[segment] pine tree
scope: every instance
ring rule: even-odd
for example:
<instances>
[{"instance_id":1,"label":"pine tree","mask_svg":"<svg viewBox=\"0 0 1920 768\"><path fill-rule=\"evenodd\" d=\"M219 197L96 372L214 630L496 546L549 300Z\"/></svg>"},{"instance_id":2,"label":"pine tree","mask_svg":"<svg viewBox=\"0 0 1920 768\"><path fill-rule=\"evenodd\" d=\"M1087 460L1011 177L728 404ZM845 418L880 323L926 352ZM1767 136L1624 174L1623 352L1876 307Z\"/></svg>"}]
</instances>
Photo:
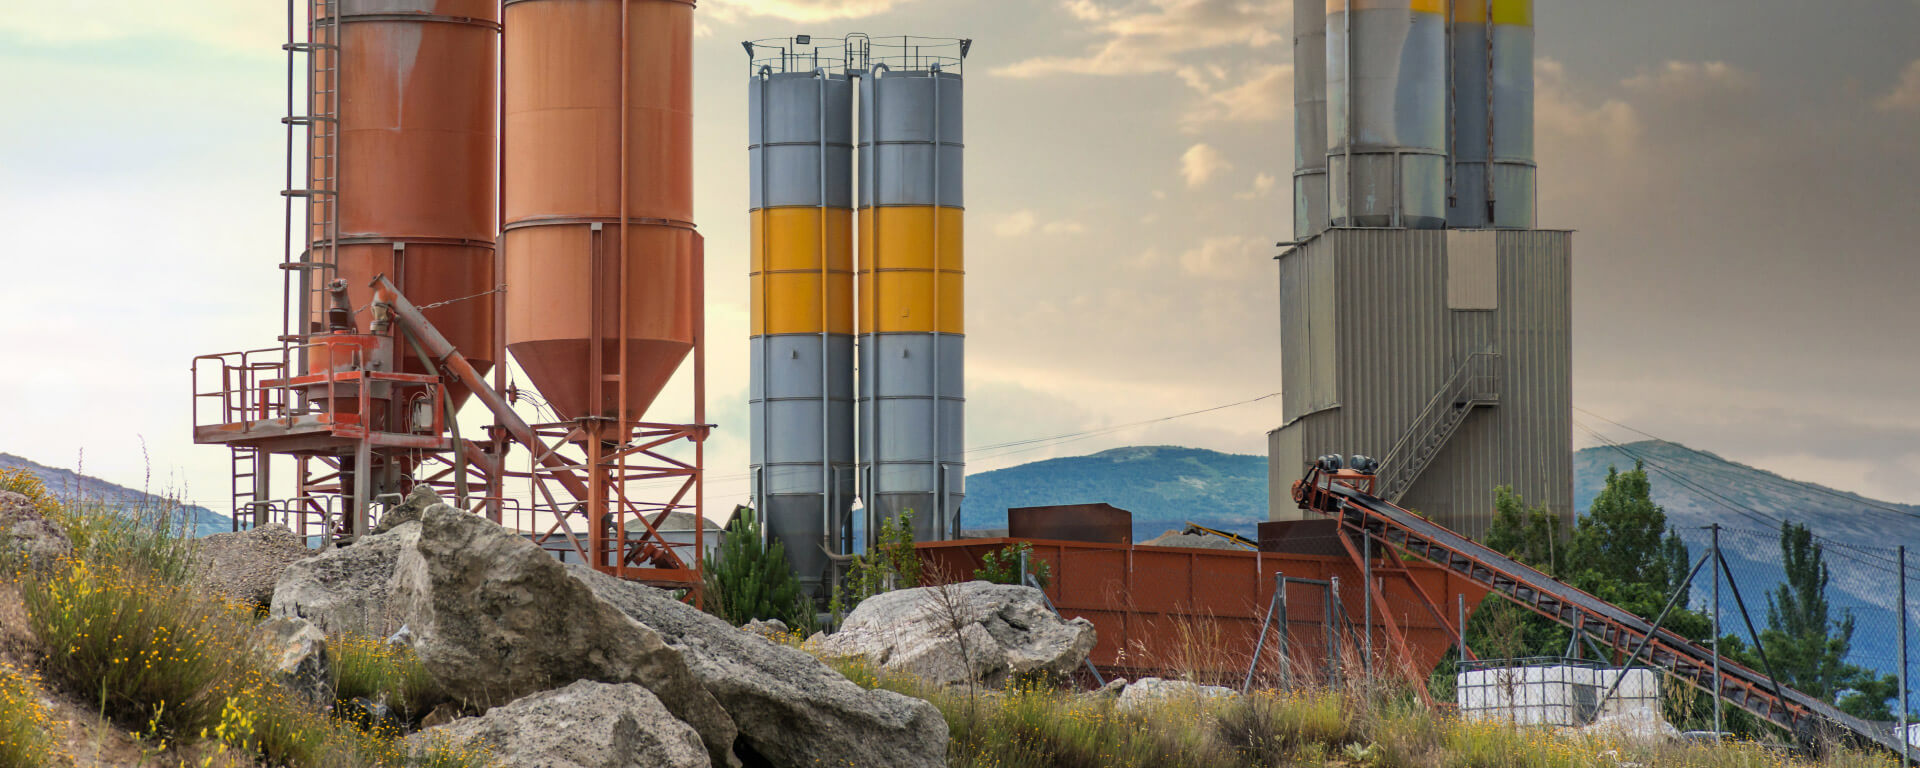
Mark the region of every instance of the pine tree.
<instances>
[{"instance_id":1,"label":"pine tree","mask_svg":"<svg viewBox=\"0 0 1920 768\"><path fill-rule=\"evenodd\" d=\"M715 559L709 561L704 574L705 604L710 611L737 625L757 619L779 619L794 630L805 631L812 628L815 622L812 602L802 593L799 580L788 560L782 544L776 539L763 545L762 527L752 509L740 506Z\"/></svg>"},{"instance_id":2,"label":"pine tree","mask_svg":"<svg viewBox=\"0 0 1920 768\"><path fill-rule=\"evenodd\" d=\"M1872 683L1875 678L1845 661L1856 625L1851 611L1842 611L1836 619L1825 594L1830 574L1824 560L1823 548L1805 526L1785 521L1781 527L1780 549L1785 580L1767 597L1766 629L1761 632L1761 644L1784 683L1805 693L1830 701L1843 690Z\"/></svg>"},{"instance_id":3,"label":"pine tree","mask_svg":"<svg viewBox=\"0 0 1920 768\"><path fill-rule=\"evenodd\" d=\"M1575 528L1569 543L1564 577L1573 585L1649 620L1655 618L1676 590L1681 595L1664 626L1689 638L1704 639L1710 632L1711 623L1706 616L1686 609L1692 590L1684 585L1691 560L1686 546L1668 525L1664 509L1652 502L1650 482L1642 464L1637 461L1634 469L1624 473L1610 466L1604 487Z\"/></svg>"}]
</instances>

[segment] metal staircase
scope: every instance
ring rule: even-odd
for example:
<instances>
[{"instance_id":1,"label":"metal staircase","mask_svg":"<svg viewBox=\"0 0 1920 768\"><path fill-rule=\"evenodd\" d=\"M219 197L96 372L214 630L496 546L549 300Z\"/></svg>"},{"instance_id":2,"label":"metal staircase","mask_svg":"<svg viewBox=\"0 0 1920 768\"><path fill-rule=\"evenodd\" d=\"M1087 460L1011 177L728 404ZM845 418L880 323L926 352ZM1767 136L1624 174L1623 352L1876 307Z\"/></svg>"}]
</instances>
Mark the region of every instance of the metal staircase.
<instances>
[{"instance_id":1,"label":"metal staircase","mask_svg":"<svg viewBox=\"0 0 1920 768\"><path fill-rule=\"evenodd\" d=\"M1396 504L1430 464L1476 407L1497 405L1499 398L1498 386L1499 354L1482 352L1469 355L1429 401L1381 462L1379 496Z\"/></svg>"},{"instance_id":2,"label":"metal staircase","mask_svg":"<svg viewBox=\"0 0 1920 768\"><path fill-rule=\"evenodd\" d=\"M252 527L259 522L251 515L247 515L243 526L243 512L251 512L258 494L264 487L265 479L262 472L264 458L255 447L233 446L231 450L232 473L231 478L231 514L232 530L236 532Z\"/></svg>"},{"instance_id":3,"label":"metal staircase","mask_svg":"<svg viewBox=\"0 0 1920 768\"><path fill-rule=\"evenodd\" d=\"M1317 510L1338 520L1343 531L1365 537L1396 556L1400 552L1435 563L1541 615L1617 649L1641 648L1645 662L1705 691L1715 691L1717 666L1718 693L1724 700L1809 742L1832 734L1900 753L1901 741L1889 728L1847 715L1831 703L1793 689L1637 615L1566 584L1374 495L1375 477L1344 470L1330 474L1315 466L1293 486L1293 497L1303 509Z\"/></svg>"}]
</instances>

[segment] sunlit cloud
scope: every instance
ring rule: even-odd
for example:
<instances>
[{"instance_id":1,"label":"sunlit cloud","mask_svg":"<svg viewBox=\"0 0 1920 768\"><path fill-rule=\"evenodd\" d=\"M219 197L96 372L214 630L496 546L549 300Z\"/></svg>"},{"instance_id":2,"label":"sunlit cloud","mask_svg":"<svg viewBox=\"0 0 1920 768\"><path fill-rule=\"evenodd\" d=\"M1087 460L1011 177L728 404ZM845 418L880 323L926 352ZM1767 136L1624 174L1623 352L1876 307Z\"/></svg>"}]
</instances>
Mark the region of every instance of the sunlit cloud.
<instances>
[{"instance_id":1,"label":"sunlit cloud","mask_svg":"<svg viewBox=\"0 0 1920 768\"><path fill-rule=\"evenodd\" d=\"M1267 197L1277 185L1277 178L1271 174L1263 172L1256 175L1249 190L1235 194L1236 199L1255 199Z\"/></svg>"},{"instance_id":2,"label":"sunlit cloud","mask_svg":"<svg viewBox=\"0 0 1920 768\"><path fill-rule=\"evenodd\" d=\"M1902 111L1920 111L1920 59L1916 59L1905 68L1898 84L1875 103L1880 110L1889 112Z\"/></svg>"},{"instance_id":3,"label":"sunlit cloud","mask_svg":"<svg viewBox=\"0 0 1920 768\"><path fill-rule=\"evenodd\" d=\"M1184 152L1181 158L1181 173L1189 188L1197 188L1202 186L1219 173L1233 167L1218 150L1205 143L1196 143Z\"/></svg>"},{"instance_id":4,"label":"sunlit cloud","mask_svg":"<svg viewBox=\"0 0 1920 768\"><path fill-rule=\"evenodd\" d=\"M1182 56L1191 52L1234 46L1259 48L1282 42L1291 7L1287 0L1147 0L1110 6L1087 0L1066 0L1062 6L1076 19L1091 23L1099 39L1077 55L1031 57L993 70L994 74L1016 77L1036 77L1058 74L1098 74L1117 75L1170 72L1183 66Z\"/></svg>"},{"instance_id":5,"label":"sunlit cloud","mask_svg":"<svg viewBox=\"0 0 1920 768\"><path fill-rule=\"evenodd\" d=\"M1251 67L1239 81L1230 80L1231 74L1224 68L1216 65L1204 67L1185 67L1176 72L1187 84L1201 95L1201 102L1182 116L1182 129L1189 133L1196 133L1208 126L1224 122L1253 123L1279 121L1291 115L1292 65L1258 65Z\"/></svg>"},{"instance_id":6,"label":"sunlit cloud","mask_svg":"<svg viewBox=\"0 0 1920 768\"><path fill-rule=\"evenodd\" d=\"M733 23L749 17L768 17L804 23L867 17L888 11L912 0L707 0L700 5L702 15L721 23Z\"/></svg>"}]
</instances>

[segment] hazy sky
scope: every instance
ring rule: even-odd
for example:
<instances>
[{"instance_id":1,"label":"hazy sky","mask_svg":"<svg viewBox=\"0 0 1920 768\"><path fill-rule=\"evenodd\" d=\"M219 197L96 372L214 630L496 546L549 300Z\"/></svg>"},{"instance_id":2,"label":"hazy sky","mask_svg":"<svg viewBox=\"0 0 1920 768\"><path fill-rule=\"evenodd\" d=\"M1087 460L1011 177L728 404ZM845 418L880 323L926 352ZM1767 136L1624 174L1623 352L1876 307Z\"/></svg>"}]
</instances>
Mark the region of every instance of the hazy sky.
<instances>
[{"instance_id":1,"label":"hazy sky","mask_svg":"<svg viewBox=\"0 0 1920 768\"><path fill-rule=\"evenodd\" d=\"M1588 411L1750 464L1887 499L1920 503L1920 1L1690 0L1686 2L1537 0L1540 224L1575 230L1575 405ZM854 31L973 37L967 92L968 443L974 447L1124 424L1252 398L1278 390L1276 282L1271 243L1290 238L1291 12L1288 0L710 0L701 7L697 62L697 213L708 246L713 499L724 508L744 496L746 404L746 70L740 39ZM0 22L0 450L69 466L84 448L88 472L138 485L143 471L142 436L158 483L182 484L209 507L226 508L225 451L190 444L187 370L192 355L268 345L278 331L284 15L269 2L58 0L12 4ZM1016 453L982 451L974 470L1127 444L1172 443L1259 454L1278 419L1278 399ZM1620 440L1634 435L1582 413L1577 420Z\"/></svg>"}]
</instances>

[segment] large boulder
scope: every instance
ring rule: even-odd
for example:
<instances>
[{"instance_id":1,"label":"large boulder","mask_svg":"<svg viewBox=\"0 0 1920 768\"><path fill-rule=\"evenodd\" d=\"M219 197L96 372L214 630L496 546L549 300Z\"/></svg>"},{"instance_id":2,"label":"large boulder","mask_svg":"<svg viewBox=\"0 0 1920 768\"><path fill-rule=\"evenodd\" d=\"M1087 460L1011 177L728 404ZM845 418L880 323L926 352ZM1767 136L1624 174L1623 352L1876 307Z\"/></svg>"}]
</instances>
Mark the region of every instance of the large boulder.
<instances>
[{"instance_id":1,"label":"large boulder","mask_svg":"<svg viewBox=\"0 0 1920 768\"><path fill-rule=\"evenodd\" d=\"M1124 712L1146 707L1154 707L1176 702L1201 703L1212 700L1229 699L1238 695L1236 691L1228 687L1206 685L1185 681L1148 677L1126 684L1115 701L1116 710Z\"/></svg>"},{"instance_id":2,"label":"large boulder","mask_svg":"<svg viewBox=\"0 0 1920 768\"><path fill-rule=\"evenodd\" d=\"M17 492L0 490L0 555L13 554L23 557L29 568L36 570L48 568L72 552L71 541L60 527L45 518L31 498Z\"/></svg>"},{"instance_id":3,"label":"large boulder","mask_svg":"<svg viewBox=\"0 0 1920 768\"><path fill-rule=\"evenodd\" d=\"M388 532L360 537L350 545L327 550L289 565L281 574L272 592L270 615L277 617L300 617L308 619L328 634L352 633L386 638L405 624L393 602L393 577L401 552L412 548L419 535L420 525L416 522L396 527Z\"/></svg>"},{"instance_id":4,"label":"large boulder","mask_svg":"<svg viewBox=\"0 0 1920 768\"><path fill-rule=\"evenodd\" d=\"M1096 640L1096 632L1086 618L1064 620L1048 606L1042 593L1032 587L976 581L940 586L896 590L864 599L836 632L821 639L817 651L828 658L858 657L884 670L910 673L927 682L947 685L974 681L997 687L1011 679L1040 675L1065 676L1084 663Z\"/></svg>"},{"instance_id":5,"label":"large boulder","mask_svg":"<svg viewBox=\"0 0 1920 768\"><path fill-rule=\"evenodd\" d=\"M271 604L278 580L290 565L311 555L303 540L284 525L278 523L258 526L245 531L213 535L197 540L193 556L195 574L200 583L236 601L250 605L266 606Z\"/></svg>"},{"instance_id":6,"label":"large boulder","mask_svg":"<svg viewBox=\"0 0 1920 768\"><path fill-rule=\"evenodd\" d=\"M606 576L580 564L568 567L572 576L626 615L656 630L670 644L681 651L698 677L739 724L743 756L750 750L758 761L777 766L843 765L933 768L945 765L949 731L938 710L926 701L883 690L863 690L807 653L738 629L659 590Z\"/></svg>"},{"instance_id":7,"label":"large boulder","mask_svg":"<svg viewBox=\"0 0 1920 768\"><path fill-rule=\"evenodd\" d=\"M377 535L388 532L406 523L418 521L423 511L431 506L443 503L442 498L429 486L423 484L416 486L401 503L387 509L380 516L370 533Z\"/></svg>"},{"instance_id":8,"label":"large boulder","mask_svg":"<svg viewBox=\"0 0 1920 768\"><path fill-rule=\"evenodd\" d=\"M708 768L712 763L699 734L690 726L674 717L654 694L641 685L577 681L563 688L534 694L489 710L484 716L459 719L409 736L409 744L416 752L433 743L474 745L488 749L495 764L528 768Z\"/></svg>"},{"instance_id":9,"label":"large boulder","mask_svg":"<svg viewBox=\"0 0 1920 768\"><path fill-rule=\"evenodd\" d=\"M674 715L698 731L716 765L738 765L731 756L736 736L735 722L688 668L688 662L656 632L602 601L541 548L494 523L443 504L422 510L419 521L401 526L419 526L414 545L402 551L394 573L394 602L413 636L414 649L426 669L448 693L476 708L504 704L560 684L583 680L611 683L638 683L654 693Z\"/></svg>"},{"instance_id":10,"label":"large boulder","mask_svg":"<svg viewBox=\"0 0 1920 768\"><path fill-rule=\"evenodd\" d=\"M318 707L330 706L334 700L332 675L325 634L312 623L304 619L284 617L269 619L255 628L257 645L264 657L271 677L301 700Z\"/></svg>"}]
</instances>

